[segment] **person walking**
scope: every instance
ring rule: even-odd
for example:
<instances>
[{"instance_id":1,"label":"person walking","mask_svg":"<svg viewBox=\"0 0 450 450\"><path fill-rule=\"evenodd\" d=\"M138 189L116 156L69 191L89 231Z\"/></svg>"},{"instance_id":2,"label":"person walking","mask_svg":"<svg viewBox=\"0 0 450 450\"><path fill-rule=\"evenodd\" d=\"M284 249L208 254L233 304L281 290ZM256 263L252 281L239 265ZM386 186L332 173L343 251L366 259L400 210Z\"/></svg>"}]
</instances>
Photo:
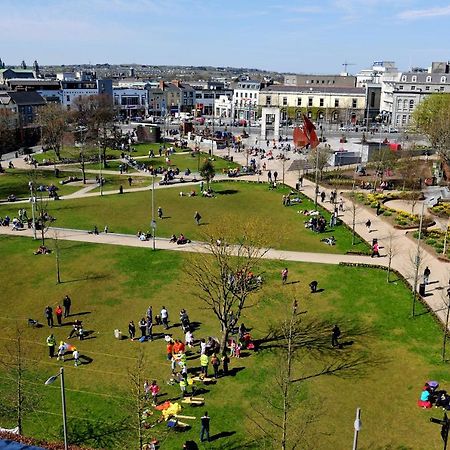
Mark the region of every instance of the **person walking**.
<instances>
[{"instance_id":1,"label":"person walking","mask_svg":"<svg viewBox=\"0 0 450 450\"><path fill-rule=\"evenodd\" d=\"M312 280L314 281L310 282L309 286L311 290L311 293L315 293L317 292L318 282L316 280Z\"/></svg>"},{"instance_id":2,"label":"person walking","mask_svg":"<svg viewBox=\"0 0 450 450\"><path fill-rule=\"evenodd\" d=\"M166 330L169 328L168 323L168 313L167 309L163 306L160 313L161 317L161 320L163 325Z\"/></svg>"},{"instance_id":3,"label":"person walking","mask_svg":"<svg viewBox=\"0 0 450 450\"><path fill-rule=\"evenodd\" d=\"M135 326L134 321L130 321L128 327L128 331L130 339L130 340L134 340L136 331L136 327Z\"/></svg>"},{"instance_id":4,"label":"person walking","mask_svg":"<svg viewBox=\"0 0 450 450\"><path fill-rule=\"evenodd\" d=\"M276 171L274 171L273 176L275 184L277 182L278 172Z\"/></svg>"},{"instance_id":5,"label":"person walking","mask_svg":"<svg viewBox=\"0 0 450 450\"><path fill-rule=\"evenodd\" d=\"M201 442L205 442L205 436L208 443L210 440L210 417L208 416L208 412L205 412L203 416L201 418L201 429L200 438Z\"/></svg>"},{"instance_id":6,"label":"person walking","mask_svg":"<svg viewBox=\"0 0 450 450\"><path fill-rule=\"evenodd\" d=\"M371 223L371 220L369 219L368 219L365 224L370 234Z\"/></svg>"},{"instance_id":7,"label":"person walking","mask_svg":"<svg viewBox=\"0 0 450 450\"><path fill-rule=\"evenodd\" d=\"M80 363L79 357L80 357L79 351L75 348L74 347L72 354L72 355L74 359L74 366L77 367Z\"/></svg>"},{"instance_id":8,"label":"person walking","mask_svg":"<svg viewBox=\"0 0 450 450\"><path fill-rule=\"evenodd\" d=\"M132 180L133 182L131 175L130 177L127 178L129 179L127 179L130 187L132 184Z\"/></svg>"},{"instance_id":9,"label":"person walking","mask_svg":"<svg viewBox=\"0 0 450 450\"><path fill-rule=\"evenodd\" d=\"M379 202L377 202L376 209L376 215L379 216L381 211L381 203Z\"/></svg>"},{"instance_id":10,"label":"person walking","mask_svg":"<svg viewBox=\"0 0 450 450\"><path fill-rule=\"evenodd\" d=\"M230 359L227 352L225 352L222 357L222 371L224 376L226 376L228 375Z\"/></svg>"},{"instance_id":11,"label":"person walking","mask_svg":"<svg viewBox=\"0 0 450 450\"><path fill-rule=\"evenodd\" d=\"M322 191L320 195L321 199L322 204L325 200L326 195L324 191Z\"/></svg>"},{"instance_id":12,"label":"person walking","mask_svg":"<svg viewBox=\"0 0 450 450\"><path fill-rule=\"evenodd\" d=\"M69 315L70 317L71 302L72 304L70 297L67 295L66 294L63 300L64 314L64 318L67 318Z\"/></svg>"},{"instance_id":13,"label":"person walking","mask_svg":"<svg viewBox=\"0 0 450 450\"><path fill-rule=\"evenodd\" d=\"M158 217L159 219L163 219L163 211L161 207L159 206L157 210Z\"/></svg>"},{"instance_id":14,"label":"person walking","mask_svg":"<svg viewBox=\"0 0 450 450\"><path fill-rule=\"evenodd\" d=\"M216 354L214 354L211 356L211 360L210 360L213 367L214 374L214 378L218 380L219 374L220 361Z\"/></svg>"},{"instance_id":15,"label":"person walking","mask_svg":"<svg viewBox=\"0 0 450 450\"><path fill-rule=\"evenodd\" d=\"M58 346L57 359L59 361L63 361L64 363L64 355L66 350L66 346L64 342L62 341L61 340L59 347Z\"/></svg>"},{"instance_id":16,"label":"person walking","mask_svg":"<svg viewBox=\"0 0 450 450\"><path fill-rule=\"evenodd\" d=\"M287 267L283 269L281 273L282 280L282 284L286 284L288 276L288 269Z\"/></svg>"},{"instance_id":17,"label":"person walking","mask_svg":"<svg viewBox=\"0 0 450 450\"><path fill-rule=\"evenodd\" d=\"M53 318L53 311L51 307L49 306L48 305L45 309L44 313L47 321L48 326L52 328L54 323Z\"/></svg>"},{"instance_id":18,"label":"person walking","mask_svg":"<svg viewBox=\"0 0 450 450\"><path fill-rule=\"evenodd\" d=\"M379 250L379 246L378 241L375 241L372 246L372 253L371 257L373 258L375 256L380 257Z\"/></svg>"},{"instance_id":19,"label":"person walking","mask_svg":"<svg viewBox=\"0 0 450 450\"><path fill-rule=\"evenodd\" d=\"M150 318L151 321L153 321L153 315L152 306L149 306L147 310L146 317Z\"/></svg>"},{"instance_id":20,"label":"person walking","mask_svg":"<svg viewBox=\"0 0 450 450\"><path fill-rule=\"evenodd\" d=\"M56 346L56 340L53 334L51 334L47 337L46 342L48 347L49 353L49 357L52 358L54 357L55 348Z\"/></svg>"},{"instance_id":21,"label":"person walking","mask_svg":"<svg viewBox=\"0 0 450 450\"><path fill-rule=\"evenodd\" d=\"M142 317L138 324L141 332L141 338L146 336L146 321L144 317Z\"/></svg>"},{"instance_id":22,"label":"person walking","mask_svg":"<svg viewBox=\"0 0 450 450\"><path fill-rule=\"evenodd\" d=\"M269 184L270 183L272 182L272 172L269 170L267 174Z\"/></svg>"},{"instance_id":23,"label":"person walking","mask_svg":"<svg viewBox=\"0 0 450 450\"><path fill-rule=\"evenodd\" d=\"M57 320L58 326L62 326L62 320L63 310L61 306L62 305L58 305L56 309L55 308L55 312Z\"/></svg>"},{"instance_id":24,"label":"person walking","mask_svg":"<svg viewBox=\"0 0 450 450\"><path fill-rule=\"evenodd\" d=\"M195 220L197 225L200 225L201 216L198 211L196 211L194 216L194 220Z\"/></svg>"},{"instance_id":25,"label":"person walking","mask_svg":"<svg viewBox=\"0 0 450 450\"><path fill-rule=\"evenodd\" d=\"M426 266L425 270L424 268L423 278L423 282L426 286L429 282L429 279L431 272L428 266Z\"/></svg>"},{"instance_id":26,"label":"person walking","mask_svg":"<svg viewBox=\"0 0 450 450\"><path fill-rule=\"evenodd\" d=\"M340 328L339 328L337 324L335 324L332 330L332 346L335 347L339 347L340 345L338 340L341 334Z\"/></svg>"}]
</instances>

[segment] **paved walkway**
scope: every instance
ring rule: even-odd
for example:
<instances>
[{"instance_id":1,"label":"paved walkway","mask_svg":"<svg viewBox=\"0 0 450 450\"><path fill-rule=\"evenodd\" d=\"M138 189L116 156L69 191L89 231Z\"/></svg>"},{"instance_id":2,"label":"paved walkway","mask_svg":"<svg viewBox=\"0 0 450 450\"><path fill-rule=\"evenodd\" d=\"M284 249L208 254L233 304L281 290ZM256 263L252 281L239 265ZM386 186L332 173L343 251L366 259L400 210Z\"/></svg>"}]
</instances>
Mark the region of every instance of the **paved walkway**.
<instances>
[{"instance_id":1,"label":"paved walkway","mask_svg":"<svg viewBox=\"0 0 450 450\"><path fill-rule=\"evenodd\" d=\"M132 235L113 233L101 233L98 235L94 235L84 230L79 230L59 228L54 227L48 230L46 234L47 238L53 238L57 232L58 239L72 241L112 245L117 245L152 249L153 244L152 240L146 241L139 240L136 236ZM353 263L373 264L382 266L387 264L386 260L382 258L377 260L373 260L368 256L348 255L325 253L318 253L287 251L272 249L268 249L262 258L271 260L290 261L307 262L328 264ZM160 250L207 253L208 249L203 243L194 241L189 244L179 245L169 242L169 239L155 238L155 249ZM20 236L33 237L33 231L29 229L25 229L18 231L13 231L8 227L0 227L0 234L14 236Z\"/></svg>"}]
</instances>

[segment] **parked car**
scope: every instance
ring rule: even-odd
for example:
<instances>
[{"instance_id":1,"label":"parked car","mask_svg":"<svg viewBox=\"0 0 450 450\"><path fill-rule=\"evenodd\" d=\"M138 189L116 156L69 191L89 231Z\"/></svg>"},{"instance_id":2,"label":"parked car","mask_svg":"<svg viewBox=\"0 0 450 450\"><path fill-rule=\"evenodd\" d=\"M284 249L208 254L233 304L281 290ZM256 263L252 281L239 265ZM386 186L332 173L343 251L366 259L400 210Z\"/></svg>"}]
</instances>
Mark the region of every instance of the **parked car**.
<instances>
[{"instance_id":1,"label":"parked car","mask_svg":"<svg viewBox=\"0 0 450 450\"><path fill-rule=\"evenodd\" d=\"M393 127L389 127L387 131L389 133L397 133L400 131L397 128Z\"/></svg>"}]
</instances>

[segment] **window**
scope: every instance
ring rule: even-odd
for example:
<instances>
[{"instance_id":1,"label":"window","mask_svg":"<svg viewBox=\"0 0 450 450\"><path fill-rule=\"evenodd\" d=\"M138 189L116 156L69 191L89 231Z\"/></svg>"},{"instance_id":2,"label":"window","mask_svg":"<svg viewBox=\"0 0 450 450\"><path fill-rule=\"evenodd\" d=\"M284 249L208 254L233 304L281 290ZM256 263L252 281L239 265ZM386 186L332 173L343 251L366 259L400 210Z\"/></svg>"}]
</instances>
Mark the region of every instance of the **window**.
<instances>
[{"instance_id":1,"label":"window","mask_svg":"<svg viewBox=\"0 0 450 450\"><path fill-rule=\"evenodd\" d=\"M425 89L427 91L431 90L430 89L430 86L426 86Z\"/></svg>"},{"instance_id":2,"label":"window","mask_svg":"<svg viewBox=\"0 0 450 450\"><path fill-rule=\"evenodd\" d=\"M399 88L399 90L403 90L403 85L400 85Z\"/></svg>"},{"instance_id":3,"label":"window","mask_svg":"<svg viewBox=\"0 0 450 450\"><path fill-rule=\"evenodd\" d=\"M271 96L267 95L269 96L266 96L266 105L269 106L271 105Z\"/></svg>"},{"instance_id":4,"label":"window","mask_svg":"<svg viewBox=\"0 0 450 450\"><path fill-rule=\"evenodd\" d=\"M408 102L405 98L403 101L403 110L407 110Z\"/></svg>"},{"instance_id":5,"label":"window","mask_svg":"<svg viewBox=\"0 0 450 450\"><path fill-rule=\"evenodd\" d=\"M196 93L196 99L201 99L202 98L202 94L200 93Z\"/></svg>"},{"instance_id":6,"label":"window","mask_svg":"<svg viewBox=\"0 0 450 450\"><path fill-rule=\"evenodd\" d=\"M302 99L303 98L299 97L297 99L297 106L301 106L302 104Z\"/></svg>"},{"instance_id":7,"label":"window","mask_svg":"<svg viewBox=\"0 0 450 450\"><path fill-rule=\"evenodd\" d=\"M375 92L372 91L371 93L370 102L370 107L373 108L375 107Z\"/></svg>"},{"instance_id":8,"label":"window","mask_svg":"<svg viewBox=\"0 0 450 450\"><path fill-rule=\"evenodd\" d=\"M401 79L402 82L406 82L407 80L407 79L406 75L403 75Z\"/></svg>"},{"instance_id":9,"label":"window","mask_svg":"<svg viewBox=\"0 0 450 450\"><path fill-rule=\"evenodd\" d=\"M413 75L411 81L413 82L417 82L417 76L414 75L414 77Z\"/></svg>"},{"instance_id":10,"label":"window","mask_svg":"<svg viewBox=\"0 0 450 450\"><path fill-rule=\"evenodd\" d=\"M403 100L399 99L397 101L397 110L401 110L402 108L402 101Z\"/></svg>"},{"instance_id":11,"label":"window","mask_svg":"<svg viewBox=\"0 0 450 450\"><path fill-rule=\"evenodd\" d=\"M411 86L411 90L415 90L416 88L416 86Z\"/></svg>"},{"instance_id":12,"label":"window","mask_svg":"<svg viewBox=\"0 0 450 450\"><path fill-rule=\"evenodd\" d=\"M426 82L428 83L432 81L431 76L427 76L426 78Z\"/></svg>"},{"instance_id":13,"label":"window","mask_svg":"<svg viewBox=\"0 0 450 450\"><path fill-rule=\"evenodd\" d=\"M335 98L334 102L334 106L337 107L339 107L339 99L337 98Z\"/></svg>"},{"instance_id":14,"label":"window","mask_svg":"<svg viewBox=\"0 0 450 450\"><path fill-rule=\"evenodd\" d=\"M288 103L287 98L288 97L283 97L282 102L283 106L287 106Z\"/></svg>"},{"instance_id":15,"label":"window","mask_svg":"<svg viewBox=\"0 0 450 450\"><path fill-rule=\"evenodd\" d=\"M252 99L253 93L249 93L249 98Z\"/></svg>"},{"instance_id":16,"label":"window","mask_svg":"<svg viewBox=\"0 0 450 450\"><path fill-rule=\"evenodd\" d=\"M440 83L441 82L442 83L446 83L446 78L447 77L443 76L442 75Z\"/></svg>"},{"instance_id":17,"label":"window","mask_svg":"<svg viewBox=\"0 0 450 450\"><path fill-rule=\"evenodd\" d=\"M324 100L325 99L321 98L319 100L319 106L322 107L324 106Z\"/></svg>"},{"instance_id":18,"label":"window","mask_svg":"<svg viewBox=\"0 0 450 450\"><path fill-rule=\"evenodd\" d=\"M70 102L70 95L67 95L66 97L66 101L69 102Z\"/></svg>"},{"instance_id":19,"label":"window","mask_svg":"<svg viewBox=\"0 0 450 450\"><path fill-rule=\"evenodd\" d=\"M309 97L308 100L308 106L312 107L313 105L313 97Z\"/></svg>"},{"instance_id":20,"label":"window","mask_svg":"<svg viewBox=\"0 0 450 450\"><path fill-rule=\"evenodd\" d=\"M414 101L412 98L409 102L409 109L412 110L414 109Z\"/></svg>"},{"instance_id":21,"label":"window","mask_svg":"<svg viewBox=\"0 0 450 450\"><path fill-rule=\"evenodd\" d=\"M443 92L444 90L444 86L440 86L440 91Z\"/></svg>"},{"instance_id":22,"label":"window","mask_svg":"<svg viewBox=\"0 0 450 450\"><path fill-rule=\"evenodd\" d=\"M353 98L352 101L352 108L357 108L357 99Z\"/></svg>"},{"instance_id":23,"label":"window","mask_svg":"<svg viewBox=\"0 0 450 450\"><path fill-rule=\"evenodd\" d=\"M402 115L402 125L405 125L407 121L407 117L406 115Z\"/></svg>"}]
</instances>

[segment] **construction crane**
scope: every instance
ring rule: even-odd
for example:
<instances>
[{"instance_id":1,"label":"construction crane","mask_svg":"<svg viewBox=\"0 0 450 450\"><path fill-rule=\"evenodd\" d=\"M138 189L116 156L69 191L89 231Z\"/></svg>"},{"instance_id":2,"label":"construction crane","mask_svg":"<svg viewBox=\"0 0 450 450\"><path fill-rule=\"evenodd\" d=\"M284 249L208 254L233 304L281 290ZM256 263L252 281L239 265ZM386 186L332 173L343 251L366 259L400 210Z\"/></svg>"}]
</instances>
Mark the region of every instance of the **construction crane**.
<instances>
[{"instance_id":1,"label":"construction crane","mask_svg":"<svg viewBox=\"0 0 450 450\"><path fill-rule=\"evenodd\" d=\"M347 73L347 70L348 66L352 65L356 65L354 63L350 63L346 61L341 65L345 68L344 69L345 73Z\"/></svg>"}]
</instances>

